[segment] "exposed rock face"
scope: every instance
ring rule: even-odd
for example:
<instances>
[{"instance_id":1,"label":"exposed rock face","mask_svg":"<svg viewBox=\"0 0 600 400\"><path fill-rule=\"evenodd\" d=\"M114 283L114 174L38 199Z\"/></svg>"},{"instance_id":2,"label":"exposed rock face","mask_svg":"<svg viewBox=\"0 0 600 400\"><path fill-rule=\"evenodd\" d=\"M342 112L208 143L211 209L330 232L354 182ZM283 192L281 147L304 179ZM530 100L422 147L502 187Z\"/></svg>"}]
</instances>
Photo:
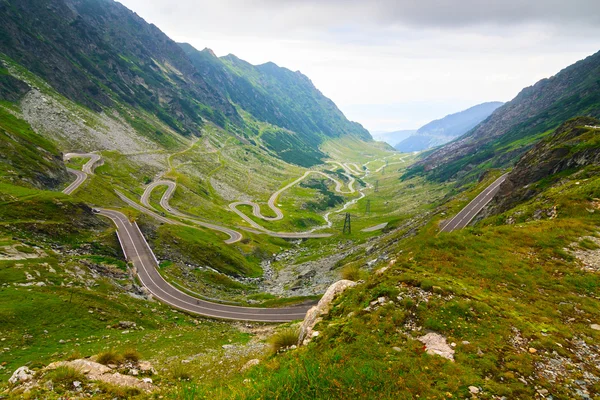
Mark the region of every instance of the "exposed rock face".
<instances>
[{"instance_id":1,"label":"exposed rock face","mask_svg":"<svg viewBox=\"0 0 600 400\"><path fill-rule=\"evenodd\" d=\"M321 316L329 312L331 304L335 297L347 289L356 285L356 282L348 280L340 280L330 286L316 306L315 306L308 310L304 320L301 325L300 330L298 344L299 345L307 344L314 337L318 335L318 332L313 331L314 326L322 319Z\"/></svg>"},{"instance_id":2,"label":"exposed rock face","mask_svg":"<svg viewBox=\"0 0 600 400\"><path fill-rule=\"evenodd\" d=\"M24 366L19 368L18 368L8 380L10 384L17 384L29 381L33 378L34 372L29 369L28 367Z\"/></svg>"},{"instance_id":3,"label":"exposed rock face","mask_svg":"<svg viewBox=\"0 0 600 400\"><path fill-rule=\"evenodd\" d=\"M431 355L438 355L447 359L454 361L454 351L451 346L448 345L445 337L439 334L431 332L417 339L426 346L426 352Z\"/></svg>"},{"instance_id":4,"label":"exposed rock face","mask_svg":"<svg viewBox=\"0 0 600 400\"><path fill-rule=\"evenodd\" d=\"M567 170L581 168L587 165L600 165L600 144L597 143L600 136L600 130L593 126L600 126L600 121L596 119L587 117L580 117L568 121L563 124L550 136L539 143L523 156L501 186L498 194L493 201L495 213L506 211L516 204L531 198L536 195L538 191L535 185L538 181Z\"/></svg>"}]
</instances>

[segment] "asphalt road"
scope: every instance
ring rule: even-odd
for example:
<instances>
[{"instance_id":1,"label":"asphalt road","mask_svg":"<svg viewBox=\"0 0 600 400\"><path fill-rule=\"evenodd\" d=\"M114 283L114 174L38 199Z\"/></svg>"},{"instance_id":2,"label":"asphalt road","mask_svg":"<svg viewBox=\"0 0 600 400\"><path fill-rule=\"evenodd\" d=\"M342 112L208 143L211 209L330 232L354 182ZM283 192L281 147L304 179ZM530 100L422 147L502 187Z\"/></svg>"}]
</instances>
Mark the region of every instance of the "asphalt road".
<instances>
[{"instance_id":1,"label":"asphalt road","mask_svg":"<svg viewBox=\"0 0 600 400\"><path fill-rule=\"evenodd\" d=\"M172 181L164 180L153 182L153 183L147 186L141 198L141 203L148 208L153 208L150 203L149 199L152 192L156 187L164 185L168 187L160 200L161 207L170 213L193 224L224 233L231 237L224 242L228 244L237 242L243 239L243 235L235 230L196 219L170 206L169 201L173 194L176 188L176 183Z\"/></svg>"},{"instance_id":2,"label":"asphalt road","mask_svg":"<svg viewBox=\"0 0 600 400\"><path fill-rule=\"evenodd\" d=\"M320 238L333 236L330 234L321 234L310 232L293 233L291 232L275 232L268 230L253 220L239 209L238 206L243 205L248 205L252 207L252 212L255 217L268 221L272 221L281 220L284 216L282 212L275 203L283 192L305 179L311 174L319 174L335 183L335 191L339 193L348 194L356 192L353 186L355 179L349 175L345 175L349 178L348 187L348 191L343 191L343 183L328 175L320 171L306 171L301 177L290 183L272 194L268 201L269 208L275 212L276 217L269 217L262 215L259 204L249 201L240 201L229 204L230 209L237 214L254 228L264 233L274 237L287 238Z\"/></svg>"},{"instance_id":3,"label":"asphalt road","mask_svg":"<svg viewBox=\"0 0 600 400\"><path fill-rule=\"evenodd\" d=\"M149 292L157 299L177 309L204 316L222 319L255 321L262 322L284 322L303 319L307 311L313 304L309 304L291 307L279 308L259 308L232 306L209 302L190 296L174 287L161 277L157 269L158 263L151 249L136 224L130 222L124 214L114 210L100 209L98 213L111 219L117 227L119 240L124 253L127 260L133 263L140 281Z\"/></svg>"},{"instance_id":4,"label":"asphalt road","mask_svg":"<svg viewBox=\"0 0 600 400\"><path fill-rule=\"evenodd\" d=\"M508 173L500 177L478 195L441 229L442 232L449 232L466 227L473 219L492 199L498 191L500 186L505 180L508 174Z\"/></svg>"},{"instance_id":5,"label":"asphalt road","mask_svg":"<svg viewBox=\"0 0 600 400\"><path fill-rule=\"evenodd\" d=\"M76 176L76 179L66 188L62 191L65 194L69 195L73 193L76 189L80 187L83 182L87 179L87 174L81 171L76 170L69 168L67 168L68 171Z\"/></svg>"},{"instance_id":6,"label":"asphalt road","mask_svg":"<svg viewBox=\"0 0 600 400\"><path fill-rule=\"evenodd\" d=\"M145 207L140 206L123 195L119 193L118 194L123 200L133 207L165 223L185 225L174 220L162 216L151 210L150 197L153 190L159 186L166 185L167 189L160 200L160 205L168 212L190 223L210 229L222 232L231 237L224 242L228 244L234 243L243 239L243 235L237 231L223 226L201 221L170 206L169 201L173 194L176 188L176 182L165 180L159 180L147 186L140 200ZM302 232L298 233L290 232L274 232L266 229L254 221L235 207L241 204L247 204L256 207L255 215L260 216L260 208L257 204L250 202L238 202L230 204L230 208L251 225L258 230L254 233L262 234L266 234L273 237L297 239L300 238L321 238L333 236L330 234L320 234L308 232ZM277 192L277 196L272 195L270 201L273 206L278 194L293 184L297 183L298 180ZM281 214L281 218L274 218L273 220L284 218L282 212L278 209Z\"/></svg>"},{"instance_id":7,"label":"asphalt road","mask_svg":"<svg viewBox=\"0 0 600 400\"><path fill-rule=\"evenodd\" d=\"M63 156L63 160L67 161L68 160L75 157L90 158L87 163L82 166L82 171L75 170L70 168L67 168L68 171L76 176L76 180L67 187L62 192L69 195L79 188L87 178L89 174L93 174L93 171L99 161L101 161L101 156L97 154L91 153L68 153Z\"/></svg>"}]
</instances>

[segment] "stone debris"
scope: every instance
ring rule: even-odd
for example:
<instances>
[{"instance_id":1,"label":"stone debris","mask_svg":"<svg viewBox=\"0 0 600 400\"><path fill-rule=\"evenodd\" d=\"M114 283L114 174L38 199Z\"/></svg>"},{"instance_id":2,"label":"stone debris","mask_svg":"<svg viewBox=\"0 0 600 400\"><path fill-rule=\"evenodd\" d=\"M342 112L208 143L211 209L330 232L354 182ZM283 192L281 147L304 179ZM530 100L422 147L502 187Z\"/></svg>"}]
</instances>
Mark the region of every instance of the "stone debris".
<instances>
[{"instance_id":1,"label":"stone debris","mask_svg":"<svg viewBox=\"0 0 600 400\"><path fill-rule=\"evenodd\" d=\"M260 363L260 360L258 359L251 359L242 366L241 371L244 371Z\"/></svg>"},{"instance_id":2,"label":"stone debris","mask_svg":"<svg viewBox=\"0 0 600 400\"><path fill-rule=\"evenodd\" d=\"M431 355L438 355L454 362L454 349L447 344L445 337L437 333L431 332L427 334L416 339L423 343L426 347L426 352Z\"/></svg>"},{"instance_id":3,"label":"stone debris","mask_svg":"<svg viewBox=\"0 0 600 400\"><path fill-rule=\"evenodd\" d=\"M17 260L32 259L46 257L47 255L44 251L38 248L31 248L32 252L22 252L17 248L24 245L18 243L13 245L0 247L0 260ZM27 276L29 274L26 272Z\"/></svg>"},{"instance_id":4,"label":"stone debris","mask_svg":"<svg viewBox=\"0 0 600 400\"><path fill-rule=\"evenodd\" d=\"M123 329L131 329L136 327L136 323L135 322L127 321L120 321L119 323L119 327Z\"/></svg>"},{"instance_id":5,"label":"stone debris","mask_svg":"<svg viewBox=\"0 0 600 400\"><path fill-rule=\"evenodd\" d=\"M569 249L565 249L577 258L581 263L581 267L583 271L590 272L600 272L600 249L587 249L580 246L578 242L576 242L571 244ZM600 238L592 236L584 236L580 240L585 240L593 243L600 248Z\"/></svg>"}]
</instances>

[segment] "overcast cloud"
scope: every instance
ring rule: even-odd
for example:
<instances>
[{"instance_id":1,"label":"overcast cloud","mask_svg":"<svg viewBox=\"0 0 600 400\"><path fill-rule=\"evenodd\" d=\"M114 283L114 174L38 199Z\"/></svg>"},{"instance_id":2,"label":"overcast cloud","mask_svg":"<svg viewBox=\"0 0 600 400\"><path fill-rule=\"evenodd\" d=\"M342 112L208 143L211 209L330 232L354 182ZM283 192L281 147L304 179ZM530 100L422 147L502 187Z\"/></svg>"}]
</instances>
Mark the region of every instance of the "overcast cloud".
<instances>
[{"instance_id":1,"label":"overcast cloud","mask_svg":"<svg viewBox=\"0 0 600 400\"><path fill-rule=\"evenodd\" d=\"M552 75L574 62L600 50L600 0L378 0L224 0L214 1L174 0L121 0L122 3L159 28L176 41L186 41L200 49L208 46L221 56L232 53L254 64L270 61L305 74L352 119L375 131L417 128L431 120L485 101L509 101L523 88Z\"/></svg>"}]
</instances>

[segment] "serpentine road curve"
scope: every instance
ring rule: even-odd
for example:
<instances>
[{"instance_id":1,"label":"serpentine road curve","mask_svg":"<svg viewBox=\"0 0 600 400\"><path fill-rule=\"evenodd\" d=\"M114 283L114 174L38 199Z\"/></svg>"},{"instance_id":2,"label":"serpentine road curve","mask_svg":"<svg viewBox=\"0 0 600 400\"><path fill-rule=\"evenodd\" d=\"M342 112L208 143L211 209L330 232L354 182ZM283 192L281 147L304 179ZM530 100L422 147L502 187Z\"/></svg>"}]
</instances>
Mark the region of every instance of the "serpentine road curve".
<instances>
[{"instance_id":1,"label":"serpentine road curve","mask_svg":"<svg viewBox=\"0 0 600 400\"><path fill-rule=\"evenodd\" d=\"M264 322L285 322L303 319L307 311L314 303L282 308L260 308L233 306L210 302L193 297L179 290L166 281L158 271L158 262L152 250L135 222L131 223L125 215L119 211L99 208L98 213L112 220L117 228L117 235L126 259L132 263L141 282L144 286L155 298L172 307L180 310L212 318ZM80 154L70 153L65 155L65 159L76 157L90 157L90 161L83 166L81 173L86 176L80 180L81 175L77 173L76 185L72 190L63 192L70 195L87 177L87 173L93 173L94 165L101 160L101 156L94 154ZM183 224L177 221L173 221L147 210L169 223ZM123 199L124 196L117 192Z\"/></svg>"},{"instance_id":2,"label":"serpentine road curve","mask_svg":"<svg viewBox=\"0 0 600 400\"><path fill-rule=\"evenodd\" d=\"M83 164L82 171L75 170L70 168L67 168L68 171L76 176L76 180L67 187L62 192L69 195L71 194L82 185L87 178L91 173L92 175L97 163L101 161L101 156L97 154L93 153L67 153L63 156L63 160L67 161L73 158L90 158L87 163Z\"/></svg>"},{"instance_id":3,"label":"serpentine road curve","mask_svg":"<svg viewBox=\"0 0 600 400\"><path fill-rule=\"evenodd\" d=\"M136 270L137 275L144 286L154 297L164 303L181 310L209 317L222 319L256 321L263 322L284 322L303 319L311 304L282 308L260 308L233 306L210 302L193 297L179 290L167 282L158 271L158 263L150 247L135 222L131 223L123 213L114 210L100 209L99 214L111 219L117 227L117 234L126 259L132 262Z\"/></svg>"},{"instance_id":4,"label":"serpentine road curve","mask_svg":"<svg viewBox=\"0 0 600 400\"><path fill-rule=\"evenodd\" d=\"M336 184L335 191L339 193L346 194L356 193L353 187L355 181L353 177L349 176L350 180L348 184L348 191L343 191L342 189L344 185L343 183L328 175L320 171L306 171L304 175L275 192L271 196L268 201L268 205L271 210L273 210L276 215L275 217L270 217L262 215L259 204L249 201L240 201L229 204L229 207L241 217L248 222L252 224L251 221L244 213L236 208L240 205L248 205L252 207L253 215L258 218L268 221L274 221L281 220L284 216L282 212L275 204L281 193L305 179L311 174L319 174L329 179Z\"/></svg>"},{"instance_id":5,"label":"serpentine road curve","mask_svg":"<svg viewBox=\"0 0 600 400\"><path fill-rule=\"evenodd\" d=\"M159 180L147 186L141 198L141 203L149 209L153 208L149 201L150 195L155 188L159 186L167 186L167 189L160 200L160 205L170 213L193 224L224 233L231 237L224 242L230 244L237 242L243 239L243 235L239 232L229 228L196 219L189 215L185 214L170 206L169 201L173 194L176 188L176 182L165 180ZM154 213L149 214L147 209L138 206L137 208L141 211L153 216Z\"/></svg>"}]
</instances>

